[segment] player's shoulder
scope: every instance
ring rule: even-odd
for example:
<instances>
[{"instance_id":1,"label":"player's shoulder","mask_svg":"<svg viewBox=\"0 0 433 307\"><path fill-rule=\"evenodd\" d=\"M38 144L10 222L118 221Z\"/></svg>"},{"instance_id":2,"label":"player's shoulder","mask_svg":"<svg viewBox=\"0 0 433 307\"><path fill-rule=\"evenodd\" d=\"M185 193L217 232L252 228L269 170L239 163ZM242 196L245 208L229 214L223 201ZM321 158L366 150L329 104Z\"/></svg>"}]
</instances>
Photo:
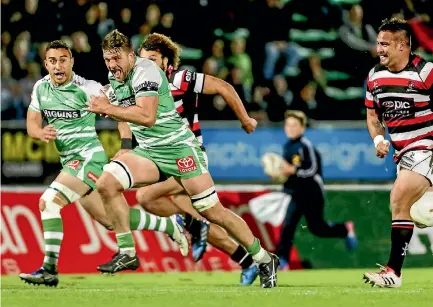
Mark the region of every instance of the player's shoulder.
<instances>
[{"instance_id":1,"label":"player's shoulder","mask_svg":"<svg viewBox=\"0 0 433 307\"><path fill-rule=\"evenodd\" d=\"M47 75L42 78L36 81L34 85L34 89L37 89L38 88L42 85L49 84L50 81L50 77L51 76Z\"/></svg>"},{"instance_id":2,"label":"player's shoulder","mask_svg":"<svg viewBox=\"0 0 433 307\"><path fill-rule=\"evenodd\" d=\"M413 66L418 73L420 73L428 75L433 69L433 62L425 59L421 56L417 55L415 55L412 61L413 65Z\"/></svg>"},{"instance_id":3,"label":"player's shoulder","mask_svg":"<svg viewBox=\"0 0 433 307\"><path fill-rule=\"evenodd\" d=\"M75 85L82 87L97 87L101 88L102 86L100 83L94 80L87 79L79 75L74 73L72 79L72 83Z\"/></svg>"},{"instance_id":4,"label":"player's shoulder","mask_svg":"<svg viewBox=\"0 0 433 307\"><path fill-rule=\"evenodd\" d=\"M380 64L376 64L369 72L368 75L368 79L371 79L373 75L381 71L386 70L386 67L383 65L379 63Z\"/></svg>"},{"instance_id":5,"label":"player's shoulder","mask_svg":"<svg viewBox=\"0 0 433 307\"><path fill-rule=\"evenodd\" d=\"M300 142L302 146L307 147L314 147L313 143L307 138L307 137L303 136L300 138Z\"/></svg>"},{"instance_id":6,"label":"player's shoulder","mask_svg":"<svg viewBox=\"0 0 433 307\"><path fill-rule=\"evenodd\" d=\"M113 87L112 88L111 84L107 84L103 86L102 87L102 91L109 99L111 103L113 103L117 102L117 100Z\"/></svg>"},{"instance_id":7,"label":"player's shoulder","mask_svg":"<svg viewBox=\"0 0 433 307\"><path fill-rule=\"evenodd\" d=\"M72 79L72 83L83 91L89 96L93 95L94 96L98 96L102 87L101 83L97 81L89 79L87 79L74 73Z\"/></svg>"},{"instance_id":8,"label":"player's shoulder","mask_svg":"<svg viewBox=\"0 0 433 307\"><path fill-rule=\"evenodd\" d=\"M148 69L159 68L155 62L146 58L137 57L136 60L135 64L133 68L134 73L145 71Z\"/></svg>"}]
</instances>

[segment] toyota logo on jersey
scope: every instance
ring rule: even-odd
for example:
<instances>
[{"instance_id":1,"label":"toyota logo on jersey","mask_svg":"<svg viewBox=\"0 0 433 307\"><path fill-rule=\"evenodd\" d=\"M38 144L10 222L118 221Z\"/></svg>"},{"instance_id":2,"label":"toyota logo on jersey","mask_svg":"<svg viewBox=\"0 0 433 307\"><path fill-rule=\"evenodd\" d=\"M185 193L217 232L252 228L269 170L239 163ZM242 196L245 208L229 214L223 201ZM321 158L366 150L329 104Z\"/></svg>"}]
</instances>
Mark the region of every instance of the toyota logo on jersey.
<instances>
[{"instance_id":1,"label":"toyota logo on jersey","mask_svg":"<svg viewBox=\"0 0 433 307\"><path fill-rule=\"evenodd\" d=\"M194 160L193 156L186 156L188 157L177 159L176 158L176 163L179 170L182 173L190 172L196 170L197 168L196 164Z\"/></svg>"}]
</instances>

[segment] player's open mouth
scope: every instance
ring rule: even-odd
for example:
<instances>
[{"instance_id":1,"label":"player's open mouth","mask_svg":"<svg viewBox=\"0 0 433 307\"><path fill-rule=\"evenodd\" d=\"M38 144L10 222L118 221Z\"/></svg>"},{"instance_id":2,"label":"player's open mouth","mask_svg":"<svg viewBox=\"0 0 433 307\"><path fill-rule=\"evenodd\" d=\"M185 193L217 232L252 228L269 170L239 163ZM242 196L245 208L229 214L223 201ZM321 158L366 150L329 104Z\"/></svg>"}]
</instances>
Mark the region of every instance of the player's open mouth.
<instances>
[{"instance_id":1,"label":"player's open mouth","mask_svg":"<svg viewBox=\"0 0 433 307\"><path fill-rule=\"evenodd\" d=\"M381 61L386 59L388 57L384 55L381 55L380 58Z\"/></svg>"},{"instance_id":2,"label":"player's open mouth","mask_svg":"<svg viewBox=\"0 0 433 307\"><path fill-rule=\"evenodd\" d=\"M56 77L61 78L65 76L65 73L61 72L58 72L54 74Z\"/></svg>"}]
</instances>

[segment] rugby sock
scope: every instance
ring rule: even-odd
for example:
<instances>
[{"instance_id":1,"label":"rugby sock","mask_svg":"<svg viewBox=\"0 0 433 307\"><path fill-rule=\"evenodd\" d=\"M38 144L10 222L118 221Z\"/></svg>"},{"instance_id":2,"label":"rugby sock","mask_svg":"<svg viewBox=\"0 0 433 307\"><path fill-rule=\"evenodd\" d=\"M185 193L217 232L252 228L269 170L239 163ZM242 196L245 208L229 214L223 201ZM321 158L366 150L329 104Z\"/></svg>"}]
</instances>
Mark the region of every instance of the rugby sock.
<instances>
[{"instance_id":1,"label":"rugby sock","mask_svg":"<svg viewBox=\"0 0 433 307\"><path fill-rule=\"evenodd\" d=\"M135 243L131 232L127 232L125 233L117 233L116 236L120 254L126 254L131 257L135 256L136 253L135 248Z\"/></svg>"},{"instance_id":2,"label":"rugby sock","mask_svg":"<svg viewBox=\"0 0 433 307\"><path fill-rule=\"evenodd\" d=\"M184 216L184 224L186 228L192 227L195 220L190 214L185 213Z\"/></svg>"},{"instance_id":3,"label":"rugby sock","mask_svg":"<svg viewBox=\"0 0 433 307\"><path fill-rule=\"evenodd\" d=\"M243 247L239 246L238 247L234 253L230 256L230 258L241 266L243 270L248 268L255 264L254 263L253 259Z\"/></svg>"},{"instance_id":4,"label":"rugby sock","mask_svg":"<svg viewBox=\"0 0 433 307\"><path fill-rule=\"evenodd\" d=\"M401 273L401 269L407 252L409 243L411 239L413 232L414 225L413 221L409 220L392 220L391 241L391 251L389 260L387 266L394 270L394 271L398 277Z\"/></svg>"},{"instance_id":5,"label":"rugby sock","mask_svg":"<svg viewBox=\"0 0 433 307\"><path fill-rule=\"evenodd\" d=\"M191 234L192 235L200 236L200 232L202 227L202 225L201 221L195 218L188 214L185 214L184 219L184 223L185 227Z\"/></svg>"},{"instance_id":6,"label":"rugby sock","mask_svg":"<svg viewBox=\"0 0 433 307\"><path fill-rule=\"evenodd\" d=\"M268 263L272 260L271 259L269 255L268 252L261 247L260 242L258 238L254 238L254 241L251 246L246 248L248 252L257 263Z\"/></svg>"},{"instance_id":7,"label":"rugby sock","mask_svg":"<svg viewBox=\"0 0 433 307\"><path fill-rule=\"evenodd\" d=\"M132 208L130 210L130 226L131 230L152 230L160 232L164 232L170 236L174 236L174 225L173 220L169 217L160 217L149 213L143 210Z\"/></svg>"},{"instance_id":8,"label":"rugby sock","mask_svg":"<svg viewBox=\"0 0 433 307\"><path fill-rule=\"evenodd\" d=\"M60 212L47 214L46 212L42 211L41 214L44 238L45 242L45 255L43 263L43 268L49 271L53 272L57 272L57 267L60 249L63 237L63 225L62 218Z\"/></svg>"}]
</instances>

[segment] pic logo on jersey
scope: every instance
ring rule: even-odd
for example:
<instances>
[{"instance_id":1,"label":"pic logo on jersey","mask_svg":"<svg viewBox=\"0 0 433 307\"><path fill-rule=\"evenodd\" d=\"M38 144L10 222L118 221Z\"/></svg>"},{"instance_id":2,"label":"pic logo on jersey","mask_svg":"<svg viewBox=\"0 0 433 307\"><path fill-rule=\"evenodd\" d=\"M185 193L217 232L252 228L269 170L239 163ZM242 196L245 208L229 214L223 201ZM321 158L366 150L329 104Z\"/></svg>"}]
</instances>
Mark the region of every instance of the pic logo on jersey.
<instances>
[{"instance_id":1,"label":"pic logo on jersey","mask_svg":"<svg viewBox=\"0 0 433 307\"><path fill-rule=\"evenodd\" d=\"M80 160L73 160L69 162L66 166L74 170L77 170L78 169L81 162Z\"/></svg>"},{"instance_id":2,"label":"pic logo on jersey","mask_svg":"<svg viewBox=\"0 0 433 307\"><path fill-rule=\"evenodd\" d=\"M185 173L189 172L194 171L197 169L197 166L194 160L193 156L186 156L188 157L177 159L176 158L176 162L178 169L181 173Z\"/></svg>"}]
</instances>

